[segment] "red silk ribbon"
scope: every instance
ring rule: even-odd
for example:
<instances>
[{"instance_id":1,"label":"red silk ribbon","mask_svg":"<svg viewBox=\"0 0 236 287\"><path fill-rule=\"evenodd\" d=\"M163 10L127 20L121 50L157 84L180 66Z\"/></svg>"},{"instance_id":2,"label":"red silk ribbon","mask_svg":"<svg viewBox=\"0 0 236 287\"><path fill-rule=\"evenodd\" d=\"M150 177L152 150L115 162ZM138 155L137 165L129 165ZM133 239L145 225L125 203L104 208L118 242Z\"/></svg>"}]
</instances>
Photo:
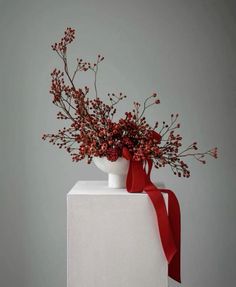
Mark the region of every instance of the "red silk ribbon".
<instances>
[{"instance_id":1,"label":"red silk ribbon","mask_svg":"<svg viewBox=\"0 0 236 287\"><path fill-rule=\"evenodd\" d=\"M126 186L128 192L133 193L141 192L145 191L148 195L154 207L156 212L158 225L162 244L165 255L168 262L168 275L173 279L181 283L180 274L180 229L181 225L180 220L180 209L178 201L174 193L170 190L164 189L160 189L154 185L151 181L150 176L152 168L152 160L138 161L133 160L132 157L127 149L123 149L123 155L126 159L130 160L129 170L127 175ZM168 213L167 211L165 203L163 196L163 192L164 193L168 194ZM146 172L145 166L148 165L148 171Z\"/></svg>"}]
</instances>

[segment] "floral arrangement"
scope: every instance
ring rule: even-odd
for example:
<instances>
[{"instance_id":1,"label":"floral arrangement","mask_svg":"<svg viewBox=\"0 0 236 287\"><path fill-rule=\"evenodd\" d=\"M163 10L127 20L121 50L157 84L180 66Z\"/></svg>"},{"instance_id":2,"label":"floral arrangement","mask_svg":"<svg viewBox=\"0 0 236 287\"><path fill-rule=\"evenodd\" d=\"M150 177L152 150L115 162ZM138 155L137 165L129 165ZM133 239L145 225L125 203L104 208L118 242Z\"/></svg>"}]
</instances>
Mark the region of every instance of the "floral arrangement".
<instances>
[{"instance_id":1,"label":"floral arrangement","mask_svg":"<svg viewBox=\"0 0 236 287\"><path fill-rule=\"evenodd\" d=\"M190 176L189 166L182 160L187 157L191 157L204 164L206 163L206 156L217 158L217 147L204 152L199 152L196 141L185 148L182 148L182 137L176 132L180 127L178 120L178 114L171 114L170 123L162 122L161 125L158 121L152 126L148 124L145 118L145 113L150 107L161 104L157 93L153 93L151 96L147 97L143 104L135 102L131 111L125 113L124 117L118 120L114 119L117 105L127 97L122 93L108 93L106 102L99 97L97 87L97 81L98 67L105 57L98 55L94 63L78 59L73 74L69 71L67 54L69 45L75 40L75 30L71 28L67 28L61 40L52 45L53 52L54 50L62 61L64 67L63 71L55 68L51 74L51 86L50 93L52 96L52 102L60 109L57 115L57 119L69 121L69 126L60 130L55 134L43 134L43 140L47 140L60 148L65 148L68 153L72 156L72 160L77 162L86 158L90 164L93 157L107 157L108 160L115 161L124 154L124 150L132 155L132 160L141 161L150 158L157 169L168 165L172 170L175 175L186 177ZM76 87L75 83L75 79L80 72L92 72L94 79L94 88L95 96L90 97L90 88L86 86L84 87Z\"/></svg>"}]
</instances>

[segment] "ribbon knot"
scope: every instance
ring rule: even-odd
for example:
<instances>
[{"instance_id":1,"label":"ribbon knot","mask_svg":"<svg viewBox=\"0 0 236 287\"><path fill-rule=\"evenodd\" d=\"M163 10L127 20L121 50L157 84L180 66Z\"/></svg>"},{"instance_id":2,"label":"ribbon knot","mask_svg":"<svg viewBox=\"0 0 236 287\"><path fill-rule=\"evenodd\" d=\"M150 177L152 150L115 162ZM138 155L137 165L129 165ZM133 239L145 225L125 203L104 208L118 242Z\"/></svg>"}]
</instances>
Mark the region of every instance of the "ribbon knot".
<instances>
[{"instance_id":1,"label":"ribbon knot","mask_svg":"<svg viewBox=\"0 0 236 287\"><path fill-rule=\"evenodd\" d=\"M153 184L150 178L152 167L152 160L149 159L144 161L135 161L132 157L127 148L123 148L123 157L130 161L129 169L127 174L126 187L128 192L133 193L137 193L145 191L148 195L154 207L157 216L157 220L161 241L164 253L168 262L168 275L173 279L181 283L180 274L180 209L178 201L174 193L170 190L164 189L160 189ZM164 193L168 194L168 213L167 211L163 195ZM148 169L146 173L146 165Z\"/></svg>"}]
</instances>

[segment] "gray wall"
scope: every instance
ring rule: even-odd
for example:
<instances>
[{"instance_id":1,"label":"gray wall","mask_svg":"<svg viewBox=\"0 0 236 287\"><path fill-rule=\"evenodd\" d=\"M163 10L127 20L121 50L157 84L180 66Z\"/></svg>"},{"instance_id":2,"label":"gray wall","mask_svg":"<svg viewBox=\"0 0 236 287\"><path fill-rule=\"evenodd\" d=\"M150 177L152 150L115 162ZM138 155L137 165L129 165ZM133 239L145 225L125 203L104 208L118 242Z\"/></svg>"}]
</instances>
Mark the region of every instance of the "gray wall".
<instances>
[{"instance_id":1,"label":"gray wall","mask_svg":"<svg viewBox=\"0 0 236 287\"><path fill-rule=\"evenodd\" d=\"M142 0L70 0L66 1L58 0L0 0L0 212L0 287L66 287L66 194L78 179L106 179L104 175L93 166L72 163L68 155L41 141L41 133L54 131L61 126L55 119L56 110L50 101L48 90L50 82L49 73L54 66L59 65L59 61L50 49L50 44L59 38L65 27L72 26L79 31L79 44L72 45L71 58L78 56L91 57L100 51L106 58L100 70L99 79L99 90L101 94L111 91L123 91L129 96L128 105L134 100L140 100L158 89L161 95L161 106L148 114L149 120L168 119L171 112L180 112L185 144L197 140L203 150L215 145L219 147L220 156L218 161L209 160L208 165L202 166L195 162L191 164L192 176L189 180L175 178L168 169L153 172L153 179L165 182L167 186L175 191L180 201L182 212L182 287L233 286L236 282L234 274L236 253L235 214L235 173L236 169L234 128L236 107L235 92L236 7L234 1L206 0ZM178 285L171 281L170 286Z\"/></svg>"}]
</instances>

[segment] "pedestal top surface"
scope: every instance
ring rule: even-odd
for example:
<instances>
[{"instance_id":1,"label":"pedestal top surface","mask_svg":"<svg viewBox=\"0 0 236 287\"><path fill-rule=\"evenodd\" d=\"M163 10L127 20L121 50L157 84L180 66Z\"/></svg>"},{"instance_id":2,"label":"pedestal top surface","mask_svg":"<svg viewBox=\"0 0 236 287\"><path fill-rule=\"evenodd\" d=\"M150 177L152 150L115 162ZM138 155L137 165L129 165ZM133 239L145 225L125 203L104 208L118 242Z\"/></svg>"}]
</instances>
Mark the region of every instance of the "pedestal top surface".
<instances>
[{"instance_id":1,"label":"pedestal top surface","mask_svg":"<svg viewBox=\"0 0 236 287\"><path fill-rule=\"evenodd\" d=\"M73 187L69 193L67 194L70 195L84 195L82 194L91 195L129 195L129 194L126 189L113 188L109 188L108 186L108 182L106 181L78 181Z\"/></svg>"},{"instance_id":2,"label":"pedestal top surface","mask_svg":"<svg viewBox=\"0 0 236 287\"><path fill-rule=\"evenodd\" d=\"M110 188L108 186L108 182L106 181L78 181L73 187L68 194L69 196L72 195L115 195L132 196L136 195L139 196L148 195L144 192L140 193L128 193L126 189ZM159 187L163 187L163 184L158 184Z\"/></svg>"}]
</instances>

